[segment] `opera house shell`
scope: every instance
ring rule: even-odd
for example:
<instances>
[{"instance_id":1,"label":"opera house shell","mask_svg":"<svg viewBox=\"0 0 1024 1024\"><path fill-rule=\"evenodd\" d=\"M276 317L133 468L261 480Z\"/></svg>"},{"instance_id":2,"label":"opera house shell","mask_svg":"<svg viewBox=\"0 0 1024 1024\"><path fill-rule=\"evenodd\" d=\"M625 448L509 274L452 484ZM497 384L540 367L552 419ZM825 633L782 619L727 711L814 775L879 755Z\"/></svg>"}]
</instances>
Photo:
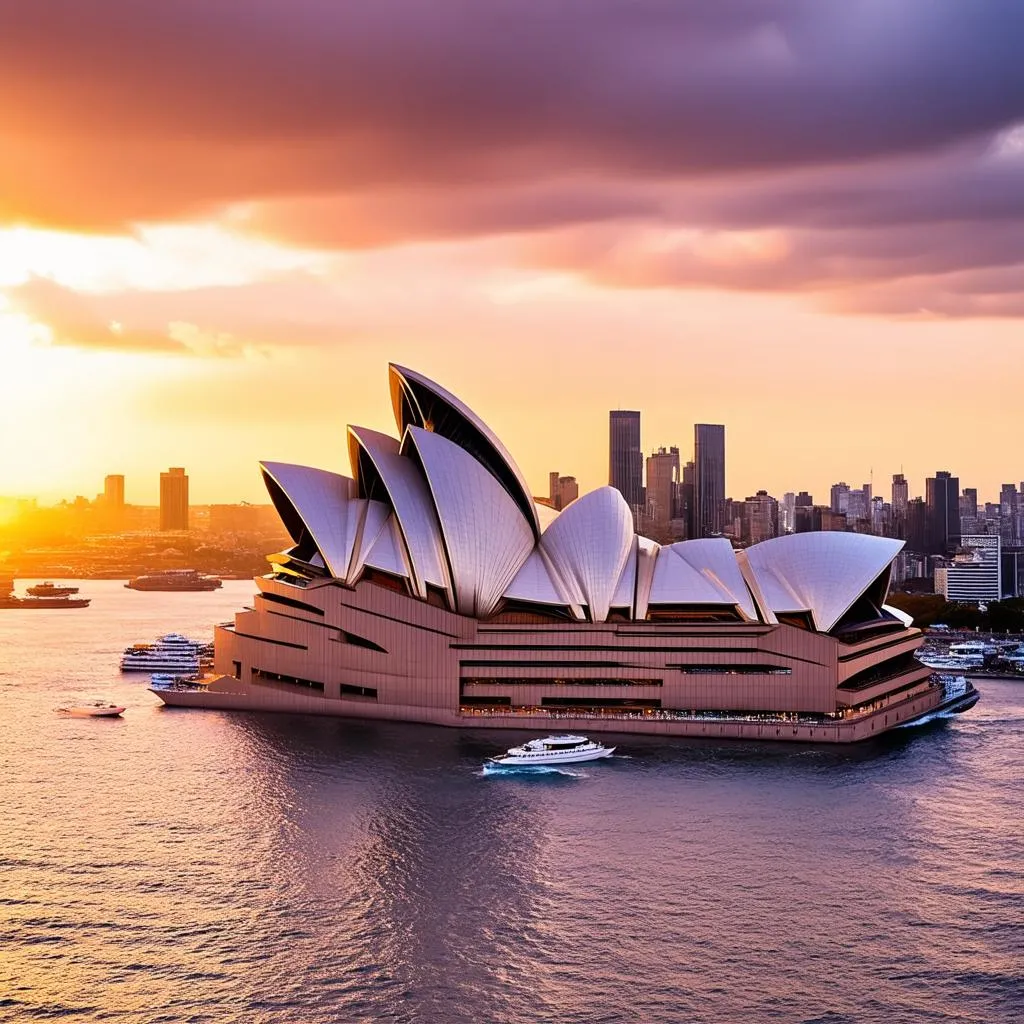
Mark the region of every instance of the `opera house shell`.
<instances>
[{"instance_id":1,"label":"opera house shell","mask_svg":"<svg viewBox=\"0 0 1024 1024\"><path fill-rule=\"evenodd\" d=\"M206 690L160 694L166 703L392 719L455 726L631 732L844 742L862 739L930 712L941 700L941 687L913 656L923 637L903 614L885 605L892 563L902 542L847 532L787 535L738 551L723 537L660 545L635 534L630 510L618 491L607 486L586 494L558 513L536 501L510 454L483 421L459 399L419 373L392 364L389 383L397 436L351 426L347 436L351 475L271 461L260 465L267 487L294 545L271 558L251 607L216 632L216 678Z\"/></svg>"}]
</instances>

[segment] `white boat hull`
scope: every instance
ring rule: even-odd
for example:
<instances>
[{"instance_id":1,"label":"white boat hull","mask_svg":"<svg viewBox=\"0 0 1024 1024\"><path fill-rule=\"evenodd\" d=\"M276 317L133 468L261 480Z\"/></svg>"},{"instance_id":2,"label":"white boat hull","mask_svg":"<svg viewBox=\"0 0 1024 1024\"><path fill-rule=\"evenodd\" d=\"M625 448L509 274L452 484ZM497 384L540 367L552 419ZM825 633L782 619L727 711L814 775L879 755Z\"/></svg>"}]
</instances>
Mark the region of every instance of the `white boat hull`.
<instances>
[{"instance_id":1,"label":"white boat hull","mask_svg":"<svg viewBox=\"0 0 1024 1024\"><path fill-rule=\"evenodd\" d=\"M608 757L612 755L615 749L602 747L594 750L557 752L549 751L533 755L496 757L489 759L489 763L504 766L524 767L569 764L588 762Z\"/></svg>"},{"instance_id":2,"label":"white boat hull","mask_svg":"<svg viewBox=\"0 0 1024 1024\"><path fill-rule=\"evenodd\" d=\"M72 707L59 709L61 714L72 717L118 717L125 711L124 707L115 706L108 708Z\"/></svg>"}]
</instances>

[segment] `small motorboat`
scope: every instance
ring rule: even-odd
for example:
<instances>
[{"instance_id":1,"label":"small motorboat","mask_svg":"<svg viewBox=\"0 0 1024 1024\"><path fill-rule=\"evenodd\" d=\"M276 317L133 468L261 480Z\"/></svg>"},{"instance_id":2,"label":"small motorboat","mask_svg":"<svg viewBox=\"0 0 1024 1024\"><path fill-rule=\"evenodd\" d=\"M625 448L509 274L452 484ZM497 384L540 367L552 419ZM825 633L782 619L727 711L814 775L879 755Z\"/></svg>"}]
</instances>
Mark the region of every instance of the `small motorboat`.
<instances>
[{"instance_id":1,"label":"small motorboat","mask_svg":"<svg viewBox=\"0 0 1024 1024\"><path fill-rule=\"evenodd\" d=\"M125 711L125 707L110 702L98 700L63 706L57 709L58 713L69 716L80 717L118 717Z\"/></svg>"},{"instance_id":2,"label":"small motorboat","mask_svg":"<svg viewBox=\"0 0 1024 1024\"><path fill-rule=\"evenodd\" d=\"M580 763L608 757L614 753L615 747L610 748L579 735L558 735L531 740L521 746L510 748L504 755L488 758L488 763L492 765L513 766L539 766Z\"/></svg>"}]
</instances>

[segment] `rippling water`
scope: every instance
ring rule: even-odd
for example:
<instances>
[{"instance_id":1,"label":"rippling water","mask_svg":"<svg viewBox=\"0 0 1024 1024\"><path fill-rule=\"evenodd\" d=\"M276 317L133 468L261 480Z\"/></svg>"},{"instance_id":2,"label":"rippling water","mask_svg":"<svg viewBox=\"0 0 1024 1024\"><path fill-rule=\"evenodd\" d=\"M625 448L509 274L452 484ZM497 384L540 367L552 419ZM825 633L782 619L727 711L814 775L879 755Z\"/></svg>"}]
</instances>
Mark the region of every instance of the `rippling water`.
<instances>
[{"instance_id":1,"label":"rippling water","mask_svg":"<svg viewBox=\"0 0 1024 1024\"><path fill-rule=\"evenodd\" d=\"M163 709L138 677L120 677L116 658L124 645L173 629L201 636L249 600L252 583L229 583L217 594L142 594L109 582L85 582L89 610L0 613L0 1018L151 1022L360 1021L485 1022L1020 1021L1024 1002L1024 683L982 681L983 703L957 720L843 749L621 738L622 759L538 777L481 774L481 758L525 734ZM52 709L69 698L96 695L127 704L123 721L64 719Z\"/></svg>"}]
</instances>

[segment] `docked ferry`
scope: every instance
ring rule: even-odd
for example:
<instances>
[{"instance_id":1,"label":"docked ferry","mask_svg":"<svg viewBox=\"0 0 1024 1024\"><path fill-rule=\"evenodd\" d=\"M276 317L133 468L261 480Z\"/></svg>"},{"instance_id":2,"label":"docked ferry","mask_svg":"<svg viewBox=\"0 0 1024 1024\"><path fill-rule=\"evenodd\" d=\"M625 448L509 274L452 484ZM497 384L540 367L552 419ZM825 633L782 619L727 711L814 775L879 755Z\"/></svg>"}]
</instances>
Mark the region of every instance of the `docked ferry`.
<instances>
[{"instance_id":1,"label":"docked ferry","mask_svg":"<svg viewBox=\"0 0 1024 1024\"><path fill-rule=\"evenodd\" d=\"M198 673L201 667L201 659L207 652L209 646L172 632L161 637L154 643L137 643L125 649L120 661L120 669L124 672L171 673L183 675L192 675Z\"/></svg>"}]
</instances>

